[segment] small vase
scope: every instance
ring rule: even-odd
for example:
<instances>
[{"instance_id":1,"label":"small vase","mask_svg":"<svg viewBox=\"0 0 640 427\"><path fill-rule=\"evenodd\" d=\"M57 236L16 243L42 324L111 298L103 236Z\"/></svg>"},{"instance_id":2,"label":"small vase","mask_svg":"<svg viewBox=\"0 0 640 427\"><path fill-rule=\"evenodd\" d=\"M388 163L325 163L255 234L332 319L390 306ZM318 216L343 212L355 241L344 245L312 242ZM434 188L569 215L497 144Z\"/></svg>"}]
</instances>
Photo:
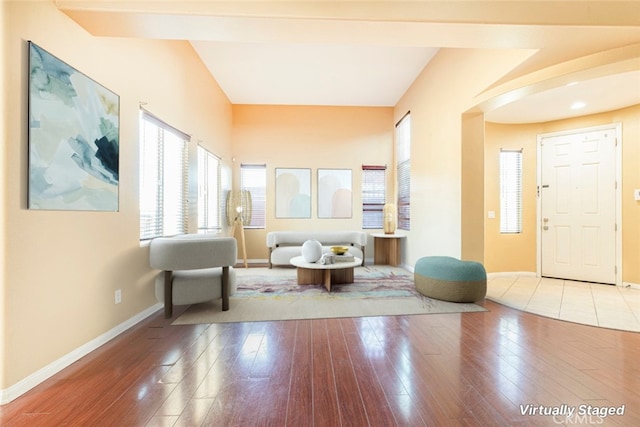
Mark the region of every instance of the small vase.
<instances>
[{"instance_id":1,"label":"small vase","mask_svg":"<svg viewBox=\"0 0 640 427\"><path fill-rule=\"evenodd\" d=\"M383 229L385 234L394 234L396 229L396 222L395 205L391 203L386 203L383 208Z\"/></svg>"},{"instance_id":2,"label":"small vase","mask_svg":"<svg viewBox=\"0 0 640 427\"><path fill-rule=\"evenodd\" d=\"M314 263L321 259L322 255L322 246L320 242L316 240L308 240L303 243L301 250L301 254L304 260L310 263Z\"/></svg>"}]
</instances>

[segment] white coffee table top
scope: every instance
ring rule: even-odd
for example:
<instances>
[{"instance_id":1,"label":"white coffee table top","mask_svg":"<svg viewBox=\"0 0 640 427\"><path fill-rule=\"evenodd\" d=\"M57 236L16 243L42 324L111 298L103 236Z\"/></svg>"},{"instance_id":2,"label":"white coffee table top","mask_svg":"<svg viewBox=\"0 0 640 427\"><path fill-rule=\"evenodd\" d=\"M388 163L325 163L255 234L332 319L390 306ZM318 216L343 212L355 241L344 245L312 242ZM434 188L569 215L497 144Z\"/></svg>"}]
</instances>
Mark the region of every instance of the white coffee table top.
<instances>
[{"instance_id":1,"label":"white coffee table top","mask_svg":"<svg viewBox=\"0 0 640 427\"><path fill-rule=\"evenodd\" d=\"M312 263L306 262L302 256L298 256L291 259L290 262L293 265L297 267L309 269L327 270L328 269L339 269L356 267L361 265L362 259L354 256L354 261L342 261L336 262L332 264L328 264Z\"/></svg>"}]
</instances>

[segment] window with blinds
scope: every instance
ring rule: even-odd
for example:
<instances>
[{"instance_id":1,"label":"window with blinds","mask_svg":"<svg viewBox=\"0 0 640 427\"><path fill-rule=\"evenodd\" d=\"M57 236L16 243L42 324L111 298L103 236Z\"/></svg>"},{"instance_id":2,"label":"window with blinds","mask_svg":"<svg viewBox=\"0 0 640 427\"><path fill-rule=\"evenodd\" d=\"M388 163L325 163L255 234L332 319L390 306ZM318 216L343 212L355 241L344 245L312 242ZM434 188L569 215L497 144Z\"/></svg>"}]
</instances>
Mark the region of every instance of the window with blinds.
<instances>
[{"instance_id":1,"label":"window with blinds","mask_svg":"<svg viewBox=\"0 0 640 427\"><path fill-rule=\"evenodd\" d=\"M386 166L362 165L362 225L363 229L378 229L383 228L383 210L386 199Z\"/></svg>"},{"instance_id":2,"label":"window with blinds","mask_svg":"<svg viewBox=\"0 0 640 427\"><path fill-rule=\"evenodd\" d=\"M189 136L168 125L145 111L140 113L140 140L139 144L140 154L140 240L147 240L161 236L167 236L186 233L188 220L187 190L188 182L187 147Z\"/></svg>"},{"instance_id":3,"label":"window with blinds","mask_svg":"<svg viewBox=\"0 0 640 427\"><path fill-rule=\"evenodd\" d=\"M241 189L250 191L252 206L252 214L250 222L245 228L266 228L266 165L259 165L241 164Z\"/></svg>"},{"instance_id":4,"label":"window with blinds","mask_svg":"<svg viewBox=\"0 0 640 427\"><path fill-rule=\"evenodd\" d=\"M500 233L522 233L522 151L501 150L500 155Z\"/></svg>"},{"instance_id":5,"label":"window with blinds","mask_svg":"<svg viewBox=\"0 0 640 427\"><path fill-rule=\"evenodd\" d=\"M198 146L198 232L218 231L221 227L220 221L221 215L221 202L220 195L221 191L220 182L221 167L219 158L201 146Z\"/></svg>"},{"instance_id":6,"label":"window with blinds","mask_svg":"<svg viewBox=\"0 0 640 427\"><path fill-rule=\"evenodd\" d=\"M397 184L397 212L398 216L397 225L397 229L410 230L410 187L411 169L410 164L411 142L411 120L409 112L396 124L396 162Z\"/></svg>"}]
</instances>

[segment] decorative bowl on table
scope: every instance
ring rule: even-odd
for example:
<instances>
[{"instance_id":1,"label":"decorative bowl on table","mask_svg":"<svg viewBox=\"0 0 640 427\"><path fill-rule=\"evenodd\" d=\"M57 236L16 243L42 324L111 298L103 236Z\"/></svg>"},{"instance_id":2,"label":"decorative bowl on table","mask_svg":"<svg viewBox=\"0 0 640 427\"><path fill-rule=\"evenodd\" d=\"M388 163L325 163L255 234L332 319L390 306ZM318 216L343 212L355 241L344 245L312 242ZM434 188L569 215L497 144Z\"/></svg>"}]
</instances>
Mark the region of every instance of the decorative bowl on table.
<instances>
[{"instance_id":1,"label":"decorative bowl on table","mask_svg":"<svg viewBox=\"0 0 640 427\"><path fill-rule=\"evenodd\" d=\"M332 252L336 255L344 255L349 249L349 247L347 246L334 246L330 248L331 252Z\"/></svg>"}]
</instances>

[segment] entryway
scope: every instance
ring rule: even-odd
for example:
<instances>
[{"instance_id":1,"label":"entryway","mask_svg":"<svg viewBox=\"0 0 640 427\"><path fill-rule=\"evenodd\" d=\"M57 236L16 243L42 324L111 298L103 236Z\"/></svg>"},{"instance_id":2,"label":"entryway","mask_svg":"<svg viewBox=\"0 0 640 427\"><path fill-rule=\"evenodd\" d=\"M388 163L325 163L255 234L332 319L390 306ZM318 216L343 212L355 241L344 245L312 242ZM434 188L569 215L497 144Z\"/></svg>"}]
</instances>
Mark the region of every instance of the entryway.
<instances>
[{"instance_id":1,"label":"entryway","mask_svg":"<svg viewBox=\"0 0 640 427\"><path fill-rule=\"evenodd\" d=\"M527 312L562 320L595 326L640 332L640 290L621 286L608 286L594 283L539 277L535 277L531 274L502 274L489 276L487 283L487 298L498 303Z\"/></svg>"},{"instance_id":2,"label":"entryway","mask_svg":"<svg viewBox=\"0 0 640 427\"><path fill-rule=\"evenodd\" d=\"M618 258L619 226L620 222L618 216L620 211L618 182L621 136L621 124L603 126L538 136L538 236L539 254L538 267L540 276L610 284L618 284L620 267Z\"/></svg>"}]
</instances>

